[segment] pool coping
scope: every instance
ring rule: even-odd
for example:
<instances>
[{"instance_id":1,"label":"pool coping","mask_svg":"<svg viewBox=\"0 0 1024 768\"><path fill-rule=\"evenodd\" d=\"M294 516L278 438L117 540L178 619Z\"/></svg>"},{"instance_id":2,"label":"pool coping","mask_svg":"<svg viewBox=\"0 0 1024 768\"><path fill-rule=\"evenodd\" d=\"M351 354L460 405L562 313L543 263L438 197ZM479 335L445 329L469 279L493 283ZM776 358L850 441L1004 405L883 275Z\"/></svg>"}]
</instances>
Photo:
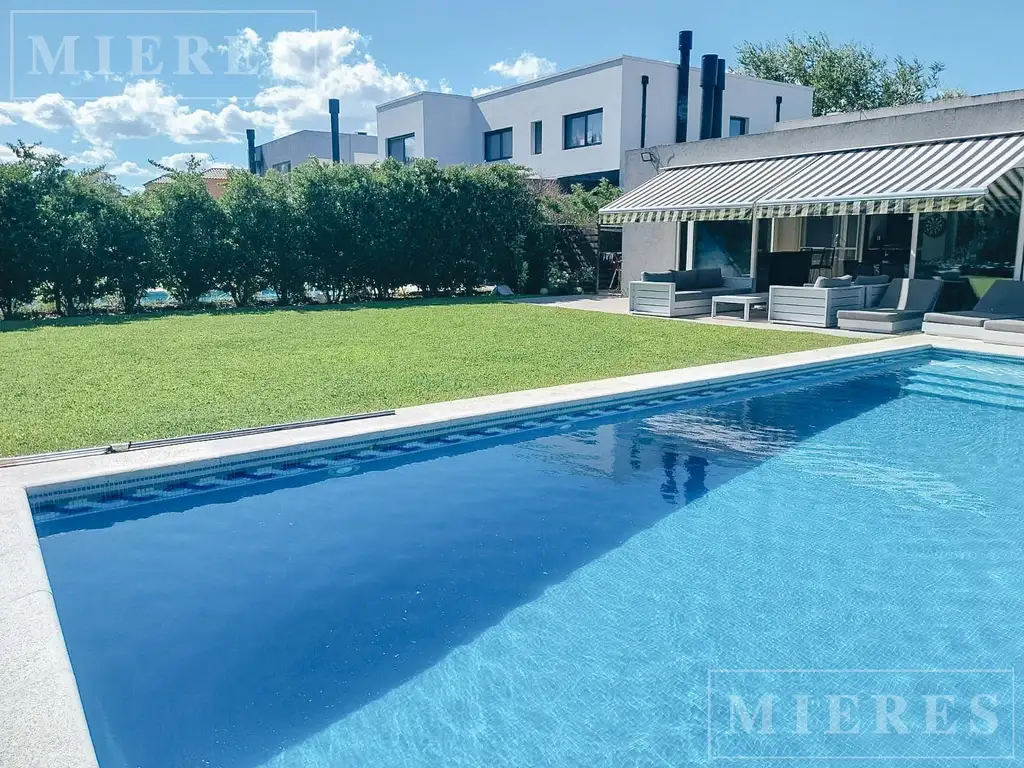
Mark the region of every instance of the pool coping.
<instances>
[{"instance_id":1,"label":"pool coping","mask_svg":"<svg viewBox=\"0 0 1024 768\"><path fill-rule=\"evenodd\" d=\"M210 441L0 469L0 734L0 765L17 765L21 768L98 768L98 763L56 611L32 515L28 494L70 492L92 481L116 482L111 478L126 478L135 483L171 470L189 474L234 460L259 461L306 449L324 450L364 442L370 437L393 439L435 428L449 429L497 418L521 418L568 406L578 407L624 398L755 378L768 374L831 368L844 363L938 350L1024 358L1024 348L1005 347L977 341L912 335L822 349L720 363L400 409L393 416Z\"/></svg>"}]
</instances>

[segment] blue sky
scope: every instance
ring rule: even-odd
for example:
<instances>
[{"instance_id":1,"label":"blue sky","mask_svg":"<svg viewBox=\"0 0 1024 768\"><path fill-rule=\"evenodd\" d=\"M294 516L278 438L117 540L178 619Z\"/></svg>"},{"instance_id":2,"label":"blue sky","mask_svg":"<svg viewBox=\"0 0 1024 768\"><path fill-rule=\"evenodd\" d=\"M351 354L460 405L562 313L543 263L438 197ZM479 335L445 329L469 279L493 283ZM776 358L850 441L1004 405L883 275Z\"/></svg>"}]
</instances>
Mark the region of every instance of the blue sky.
<instances>
[{"instance_id":1,"label":"blue sky","mask_svg":"<svg viewBox=\"0 0 1024 768\"><path fill-rule=\"evenodd\" d=\"M40 13L48 4L3 0L4 48L0 86L0 143L22 138L62 153L78 165L105 163L126 187L135 188L157 173L146 163L151 157L179 165L190 152L218 164L245 164L244 128L255 127L260 141L301 128L326 128L326 98L342 98L343 130L374 129L374 104L423 88L469 93L624 53L675 60L677 30L694 29L696 54L713 51L729 59L743 40L766 41L794 33L825 31L837 41L865 41L886 57L900 54L945 62L944 84L976 94L1024 87L1021 59L1024 2L989 0L972 5L950 0L862 0L858 3L824 3L819 0L718 0L706 3L653 0L637 3L596 0L573 3L526 0L511 2L414 2L398 0L341 3L322 0L156 3L69 0L49 7L106 13ZM58 48L66 36L77 36L72 63ZM174 14L137 14L141 8L177 10Z\"/></svg>"}]
</instances>

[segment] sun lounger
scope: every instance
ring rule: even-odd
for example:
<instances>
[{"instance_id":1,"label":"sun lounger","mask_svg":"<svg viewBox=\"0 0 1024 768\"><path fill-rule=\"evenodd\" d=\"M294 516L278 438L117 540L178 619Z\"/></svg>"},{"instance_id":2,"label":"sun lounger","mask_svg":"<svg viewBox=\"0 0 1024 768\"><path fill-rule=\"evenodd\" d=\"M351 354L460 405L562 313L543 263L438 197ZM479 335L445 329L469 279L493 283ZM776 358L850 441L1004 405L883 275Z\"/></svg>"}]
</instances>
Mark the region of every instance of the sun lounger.
<instances>
[{"instance_id":1,"label":"sun lounger","mask_svg":"<svg viewBox=\"0 0 1024 768\"><path fill-rule=\"evenodd\" d=\"M842 310L838 312L838 324L841 329L891 334L920 329L926 312L931 312L937 301L943 284L940 280L911 279L898 279L891 282L875 308L859 310Z\"/></svg>"},{"instance_id":2,"label":"sun lounger","mask_svg":"<svg viewBox=\"0 0 1024 768\"><path fill-rule=\"evenodd\" d=\"M984 332L983 336L984 340L996 343L1020 346L1024 346L1024 320L1004 319L1002 320L990 320L986 321L983 328Z\"/></svg>"},{"instance_id":3,"label":"sun lounger","mask_svg":"<svg viewBox=\"0 0 1024 768\"><path fill-rule=\"evenodd\" d=\"M1000 280L995 282L978 302L973 310L941 313L930 312L925 314L922 328L925 333L960 338L985 339L985 325L987 321L1024 318L1024 282L1011 280Z\"/></svg>"}]
</instances>

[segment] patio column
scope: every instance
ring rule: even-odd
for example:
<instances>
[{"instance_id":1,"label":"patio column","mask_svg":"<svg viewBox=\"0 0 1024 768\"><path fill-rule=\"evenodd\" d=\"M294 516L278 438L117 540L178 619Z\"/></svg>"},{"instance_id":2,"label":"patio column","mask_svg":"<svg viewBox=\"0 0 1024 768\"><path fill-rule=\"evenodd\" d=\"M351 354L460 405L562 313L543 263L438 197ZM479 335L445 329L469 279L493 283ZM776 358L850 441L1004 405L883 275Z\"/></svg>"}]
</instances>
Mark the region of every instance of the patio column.
<instances>
[{"instance_id":1,"label":"patio column","mask_svg":"<svg viewBox=\"0 0 1024 768\"><path fill-rule=\"evenodd\" d=\"M695 235L695 226L696 222L693 220L686 220L686 227L687 236L686 241L685 264L685 270L694 269Z\"/></svg>"},{"instance_id":2,"label":"patio column","mask_svg":"<svg viewBox=\"0 0 1024 768\"><path fill-rule=\"evenodd\" d=\"M1024 186L1022 186L1021 203L1015 253L1014 270L1014 280L1022 280L1024 277Z\"/></svg>"},{"instance_id":3,"label":"patio column","mask_svg":"<svg viewBox=\"0 0 1024 768\"><path fill-rule=\"evenodd\" d=\"M756 290L757 270L757 265L758 227L759 221L756 216L752 216L752 226L750 250L750 276L753 281L754 290Z\"/></svg>"},{"instance_id":4,"label":"patio column","mask_svg":"<svg viewBox=\"0 0 1024 768\"><path fill-rule=\"evenodd\" d=\"M912 279L915 277L919 233L920 217L920 213L916 211L913 215L909 260L908 277Z\"/></svg>"}]
</instances>

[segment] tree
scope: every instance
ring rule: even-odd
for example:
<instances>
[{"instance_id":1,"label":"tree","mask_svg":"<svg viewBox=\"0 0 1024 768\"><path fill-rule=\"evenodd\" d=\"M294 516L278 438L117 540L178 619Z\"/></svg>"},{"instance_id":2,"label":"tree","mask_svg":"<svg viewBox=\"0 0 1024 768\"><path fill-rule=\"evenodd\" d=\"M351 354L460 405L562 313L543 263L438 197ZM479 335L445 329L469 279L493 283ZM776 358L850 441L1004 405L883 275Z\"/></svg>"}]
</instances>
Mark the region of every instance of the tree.
<instances>
[{"instance_id":1,"label":"tree","mask_svg":"<svg viewBox=\"0 0 1024 768\"><path fill-rule=\"evenodd\" d=\"M870 47L857 43L834 44L827 35L820 33L801 38L790 36L783 43L773 42L762 44L744 42L737 50L738 72L765 79L814 87L813 114L817 116L835 112L848 112L923 102L939 94L939 76L945 67L941 62L924 63L917 59L895 58L892 64L886 59L877 55Z\"/></svg>"},{"instance_id":2,"label":"tree","mask_svg":"<svg viewBox=\"0 0 1024 768\"><path fill-rule=\"evenodd\" d=\"M312 283L323 292L329 303L338 303L355 282L352 269L353 251L353 228L350 212L355 196L350 192L356 177L352 173L353 166L312 161L297 168L291 175L300 224L296 234L309 261L309 276ZM392 226L392 222L380 222L379 226Z\"/></svg>"},{"instance_id":3,"label":"tree","mask_svg":"<svg viewBox=\"0 0 1024 768\"><path fill-rule=\"evenodd\" d=\"M125 313L130 314L138 310L146 290L155 287L164 271L152 243L152 229L155 212L150 197L144 194L122 195L118 193L107 200L99 214L100 242L104 265L103 270L106 280L105 288L116 294Z\"/></svg>"},{"instance_id":4,"label":"tree","mask_svg":"<svg viewBox=\"0 0 1024 768\"><path fill-rule=\"evenodd\" d=\"M37 265L33 258L39 238L41 224L38 213L38 200L37 189L33 183L32 167L24 161L27 148L24 144L9 145L19 159L15 162L0 164L0 318L9 319L14 315L17 303L29 303L39 283Z\"/></svg>"},{"instance_id":5,"label":"tree","mask_svg":"<svg viewBox=\"0 0 1024 768\"><path fill-rule=\"evenodd\" d=\"M219 272L219 257L223 249L223 238L226 227L222 209L210 195L199 170L199 163L192 157L185 171L171 171L168 182L154 186L150 192L154 206L153 227L153 242L164 271L163 284L181 305L192 308L198 305L199 298L216 284Z\"/></svg>"},{"instance_id":6,"label":"tree","mask_svg":"<svg viewBox=\"0 0 1024 768\"><path fill-rule=\"evenodd\" d=\"M277 244L274 234L278 230L277 211L273 209L261 179L248 171L230 172L227 186L220 202L225 215L226 239L222 246L218 269L219 288L231 294L236 306L248 306L266 284L266 267Z\"/></svg>"}]
</instances>

